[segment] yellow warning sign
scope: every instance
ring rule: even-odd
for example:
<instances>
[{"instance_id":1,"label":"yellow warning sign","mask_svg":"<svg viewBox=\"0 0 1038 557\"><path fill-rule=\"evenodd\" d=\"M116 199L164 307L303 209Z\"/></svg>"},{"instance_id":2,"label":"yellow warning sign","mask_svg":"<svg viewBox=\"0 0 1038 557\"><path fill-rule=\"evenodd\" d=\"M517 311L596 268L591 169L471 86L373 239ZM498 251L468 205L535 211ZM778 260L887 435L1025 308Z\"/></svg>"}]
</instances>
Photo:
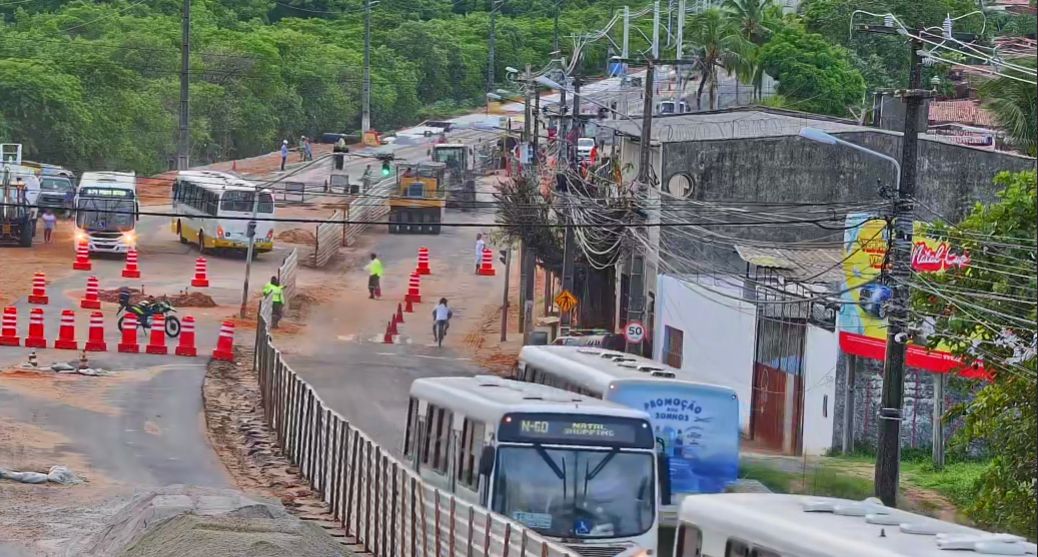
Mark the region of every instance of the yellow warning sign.
<instances>
[{"instance_id":1,"label":"yellow warning sign","mask_svg":"<svg viewBox=\"0 0 1038 557\"><path fill-rule=\"evenodd\" d=\"M562 290L555 298L555 302L561 312L568 312L574 309L578 304L577 298L567 290Z\"/></svg>"}]
</instances>

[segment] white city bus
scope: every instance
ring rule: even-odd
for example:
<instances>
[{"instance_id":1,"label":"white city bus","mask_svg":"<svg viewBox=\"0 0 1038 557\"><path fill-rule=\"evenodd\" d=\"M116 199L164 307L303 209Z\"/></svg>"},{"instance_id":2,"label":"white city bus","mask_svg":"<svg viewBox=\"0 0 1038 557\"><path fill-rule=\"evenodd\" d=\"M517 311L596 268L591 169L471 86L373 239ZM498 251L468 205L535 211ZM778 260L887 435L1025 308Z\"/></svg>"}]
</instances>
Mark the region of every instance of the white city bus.
<instances>
[{"instance_id":1,"label":"white city bus","mask_svg":"<svg viewBox=\"0 0 1038 557\"><path fill-rule=\"evenodd\" d=\"M656 555L658 519L657 462L651 428L645 413L607 402L551 388L490 376L424 378L413 381L404 446L404 455L424 480L468 502L479 504L566 545L579 554L590 557L612 557L618 555Z\"/></svg>"},{"instance_id":2,"label":"white city bus","mask_svg":"<svg viewBox=\"0 0 1038 557\"><path fill-rule=\"evenodd\" d=\"M127 253L130 248L136 246L136 225L139 218L139 203L136 190L136 175L131 172L89 171L84 172L77 187L74 202L76 218L75 246L86 242L89 252L120 253Z\"/></svg>"},{"instance_id":3,"label":"white city bus","mask_svg":"<svg viewBox=\"0 0 1038 557\"><path fill-rule=\"evenodd\" d=\"M672 494L672 498L662 498L661 525L673 527L681 498L690 494L723 492L727 486L737 480L740 442L738 397L732 388L694 381L691 373L640 356L589 346L547 346L524 346L520 352L516 375L519 380L547 385L613 402L646 412L650 417L659 450L667 464L668 474L660 479L667 483L661 491Z\"/></svg>"},{"instance_id":4,"label":"white city bus","mask_svg":"<svg viewBox=\"0 0 1038 557\"><path fill-rule=\"evenodd\" d=\"M171 227L182 243L194 243L202 250L216 248L242 250L247 249L249 242L247 233L248 225L253 213L254 197L258 188L255 184L227 173L212 171L182 171L177 174L172 191L172 207L177 216L173 217ZM273 248L274 223L268 219L275 215L274 199L269 189L261 189L259 195L254 248L255 252L270 252Z\"/></svg>"},{"instance_id":5,"label":"white city bus","mask_svg":"<svg viewBox=\"0 0 1038 557\"><path fill-rule=\"evenodd\" d=\"M1004 534L995 534L884 506L878 499L871 498L864 501L782 494L739 493L689 496L683 500L675 557L965 557L987 555L1035 555L1038 547L1021 537Z\"/></svg>"}]
</instances>

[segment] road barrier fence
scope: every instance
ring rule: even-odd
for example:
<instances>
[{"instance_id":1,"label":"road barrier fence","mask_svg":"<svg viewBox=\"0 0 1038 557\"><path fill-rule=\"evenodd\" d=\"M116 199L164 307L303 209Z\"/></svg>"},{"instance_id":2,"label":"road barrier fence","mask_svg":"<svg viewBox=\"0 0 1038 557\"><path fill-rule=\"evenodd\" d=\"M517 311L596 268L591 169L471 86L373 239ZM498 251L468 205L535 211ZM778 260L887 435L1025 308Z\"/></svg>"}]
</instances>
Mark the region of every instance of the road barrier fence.
<instances>
[{"instance_id":1,"label":"road barrier fence","mask_svg":"<svg viewBox=\"0 0 1038 557\"><path fill-rule=\"evenodd\" d=\"M327 505L334 520L368 552L377 557L580 557L567 547L547 540L528 528L479 506L459 500L451 494L427 484L404 463L395 458L342 416L328 407L312 387L290 368L268 334L266 320L269 309L259 311L254 366L258 376L264 417L284 455L298 468L300 474Z\"/></svg>"},{"instance_id":2,"label":"road barrier fence","mask_svg":"<svg viewBox=\"0 0 1038 557\"><path fill-rule=\"evenodd\" d=\"M287 257L285 257L278 269L277 276L280 284L283 288L283 310L287 310L295 293L297 288L298 248L293 248Z\"/></svg>"},{"instance_id":3,"label":"road barrier fence","mask_svg":"<svg viewBox=\"0 0 1038 557\"><path fill-rule=\"evenodd\" d=\"M314 267L324 267L338 251L339 247L346 244L346 231L347 225L344 224L344 212L340 210L335 210L327 221L316 226L315 237L315 244L310 263Z\"/></svg>"}]
</instances>

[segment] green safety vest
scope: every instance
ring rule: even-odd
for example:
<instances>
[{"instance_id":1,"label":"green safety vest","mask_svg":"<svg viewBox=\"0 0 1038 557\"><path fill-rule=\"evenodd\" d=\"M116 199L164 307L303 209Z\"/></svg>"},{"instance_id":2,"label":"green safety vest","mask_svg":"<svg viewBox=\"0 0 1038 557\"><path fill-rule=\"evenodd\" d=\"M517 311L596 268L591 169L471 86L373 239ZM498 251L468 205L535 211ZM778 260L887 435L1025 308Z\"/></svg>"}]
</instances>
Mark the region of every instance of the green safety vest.
<instances>
[{"instance_id":1,"label":"green safety vest","mask_svg":"<svg viewBox=\"0 0 1038 557\"><path fill-rule=\"evenodd\" d=\"M278 303L284 303L283 294L284 287L282 286L275 285L271 283L268 283L264 286L263 293L264 296L272 295L272 301Z\"/></svg>"}]
</instances>

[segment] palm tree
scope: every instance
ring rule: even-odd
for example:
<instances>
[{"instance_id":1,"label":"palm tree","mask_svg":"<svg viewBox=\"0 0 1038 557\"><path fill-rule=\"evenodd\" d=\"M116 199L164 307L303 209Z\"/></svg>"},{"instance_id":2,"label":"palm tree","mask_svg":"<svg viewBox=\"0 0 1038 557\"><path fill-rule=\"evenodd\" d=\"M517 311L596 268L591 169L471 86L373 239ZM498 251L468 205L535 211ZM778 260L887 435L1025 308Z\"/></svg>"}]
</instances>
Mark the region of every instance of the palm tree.
<instances>
[{"instance_id":1,"label":"palm tree","mask_svg":"<svg viewBox=\"0 0 1038 557\"><path fill-rule=\"evenodd\" d=\"M1011 60L1013 64L1029 68L1029 72L1003 67L1001 73L1018 79L1004 76L992 79L981 84L978 91L984 108L991 112L996 122L1007 134L1011 145L1032 156L1038 155L1038 87L1032 83L1025 83L1019 79L1035 80L1036 58L1030 57Z\"/></svg>"},{"instance_id":2,"label":"palm tree","mask_svg":"<svg viewBox=\"0 0 1038 557\"><path fill-rule=\"evenodd\" d=\"M774 16L771 9L773 5L772 0L725 0L722 7L728 16L736 22L743 37L758 46L763 44L772 31L771 20Z\"/></svg>"},{"instance_id":3,"label":"palm tree","mask_svg":"<svg viewBox=\"0 0 1038 557\"><path fill-rule=\"evenodd\" d=\"M718 68L723 69L729 74L737 70L744 62L752 46L742 35L736 23L717 8L712 8L694 16L690 21L688 34L689 40L694 46L696 57L696 64L702 78L697 93L697 104L701 105L701 100L704 88L707 87L710 110L717 109Z\"/></svg>"}]
</instances>

